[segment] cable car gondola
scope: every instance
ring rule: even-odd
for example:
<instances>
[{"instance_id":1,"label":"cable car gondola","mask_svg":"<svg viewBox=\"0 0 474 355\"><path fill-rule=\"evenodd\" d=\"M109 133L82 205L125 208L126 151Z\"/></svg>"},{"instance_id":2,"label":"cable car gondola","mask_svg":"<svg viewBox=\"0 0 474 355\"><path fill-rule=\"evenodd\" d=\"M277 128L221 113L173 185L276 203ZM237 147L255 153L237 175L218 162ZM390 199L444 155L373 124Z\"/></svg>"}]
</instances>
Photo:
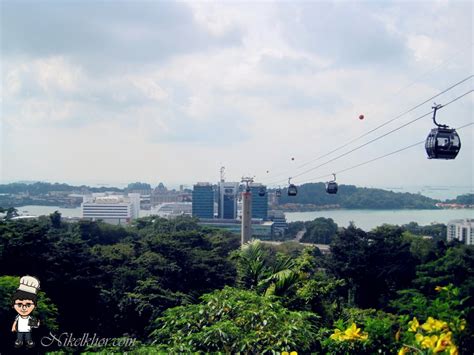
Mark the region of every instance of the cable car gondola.
<instances>
[{"instance_id":1,"label":"cable car gondola","mask_svg":"<svg viewBox=\"0 0 474 355\"><path fill-rule=\"evenodd\" d=\"M276 196L277 197L281 197L281 189L279 188L277 188L275 192Z\"/></svg>"},{"instance_id":2,"label":"cable car gondola","mask_svg":"<svg viewBox=\"0 0 474 355\"><path fill-rule=\"evenodd\" d=\"M433 121L437 127L432 129L427 138L425 144L425 148L429 159L455 159L461 147L461 142L456 130L445 125L441 125L436 122L436 111L444 106L440 105L437 105L432 107L434 109L433 116Z\"/></svg>"},{"instance_id":3,"label":"cable car gondola","mask_svg":"<svg viewBox=\"0 0 474 355\"><path fill-rule=\"evenodd\" d=\"M297 187L293 184L291 184L291 178L289 178L288 183L289 183L288 190L288 196L296 196L297 194Z\"/></svg>"},{"instance_id":4,"label":"cable car gondola","mask_svg":"<svg viewBox=\"0 0 474 355\"><path fill-rule=\"evenodd\" d=\"M266 193L265 187L261 186L263 187L260 187L258 191L258 195L261 197L264 197Z\"/></svg>"},{"instance_id":5,"label":"cable car gondola","mask_svg":"<svg viewBox=\"0 0 474 355\"><path fill-rule=\"evenodd\" d=\"M336 182L336 176L333 172L333 177L334 177L332 181L328 181L326 184L326 192L329 194L336 194L338 190L338 185Z\"/></svg>"}]
</instances>

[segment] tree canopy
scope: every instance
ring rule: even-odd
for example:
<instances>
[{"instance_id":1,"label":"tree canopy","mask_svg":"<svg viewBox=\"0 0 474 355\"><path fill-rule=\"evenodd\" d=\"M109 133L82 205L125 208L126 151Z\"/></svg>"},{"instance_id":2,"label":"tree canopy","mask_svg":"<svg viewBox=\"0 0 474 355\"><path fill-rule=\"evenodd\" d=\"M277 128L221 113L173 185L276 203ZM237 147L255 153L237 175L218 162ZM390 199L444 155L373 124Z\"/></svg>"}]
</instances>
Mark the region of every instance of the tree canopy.
<instances>
[{"instance_id":1,"label":"tree canopy","mask_svg":"<svg viewBox=\"0 0 474 355\"><path fill-rule=\"evenodd\" d=\"M330 254L324 255L315 247L293 246L294 242L277 246L253 242L240 249L239 235L199 226L194 218L184 217L168 220L154 216L138 219L126 227L88 221L64 222L58 212L32 220L0 220L0 319L4 319L0 353L11 353L15 335L8 329L16 316L9 301L22 275L35 275L42 281L38 314L45 324L34 336L50 332L98 333L102 337L131 337L137 340L134 346L126 347L65 349L57 346L47 351L98 351L104 353L127 351L142 353L167 352L282 352L356 354L393 353L411 348L433 352L437 342L443 340L444 347L439 353L468 353L473 347L474 305L471 296L474 291L474 247L444 241L441 236L431 239L423 238L424 227L382 225L367 233L351 224L346 228L338 228L331 219L319 219L305 224L308 235L314 241L330 242Z\"/></svg>"}]
</instances>

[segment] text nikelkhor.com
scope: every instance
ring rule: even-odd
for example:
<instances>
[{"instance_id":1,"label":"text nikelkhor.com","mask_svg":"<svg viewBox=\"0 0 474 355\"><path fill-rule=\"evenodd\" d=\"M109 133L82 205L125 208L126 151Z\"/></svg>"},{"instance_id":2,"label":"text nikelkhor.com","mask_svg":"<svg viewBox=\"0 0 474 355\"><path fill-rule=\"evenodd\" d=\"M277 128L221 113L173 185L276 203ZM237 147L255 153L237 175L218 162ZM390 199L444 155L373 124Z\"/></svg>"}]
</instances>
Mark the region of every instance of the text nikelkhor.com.
<instances>
[{"instance_id":1,"label":"text nikelkhor.com","mask_svg":"<svg viewBox=\"0 0 474 355\"><path fill-rule=\"evenodd\" d=\"M109 346L118 347L129 347L134 345L137 339L133 338L124 337L120 338L104 338L99 336L95 333L93 334L85 333L77 335L73 333L64 332L60 334L55 334L51 333L47 336L42 337L40 344L45 347L53 346L55 345L61 347L85 347L90 346L105 347Z\"/></svg>"}]
</instances>

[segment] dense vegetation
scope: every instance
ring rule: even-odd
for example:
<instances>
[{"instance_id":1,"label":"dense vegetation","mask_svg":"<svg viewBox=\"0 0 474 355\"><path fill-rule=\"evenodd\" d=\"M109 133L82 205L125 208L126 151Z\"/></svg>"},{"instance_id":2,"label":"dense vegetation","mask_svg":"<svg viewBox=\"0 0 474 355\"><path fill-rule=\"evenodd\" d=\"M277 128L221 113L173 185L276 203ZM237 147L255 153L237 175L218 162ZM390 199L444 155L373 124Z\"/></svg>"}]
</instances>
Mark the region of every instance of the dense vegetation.
<instances>
[{"instance_id":1,"label":"dense vegetation","mask_svg":"<svg viewBox=\"0 0 474 355\"><path fill-rule=\"evenodd\" d=\"M474 194L472 193L468 194L466 194L458 196L454 199L445 201L448 203L452 203L466 205L474 205Z\"/></svg>"},{"instance_id":2,"label":"dense vegetation","mask_svg":"<svg viewBox=\"0 0 474 355\"><path fill-rule=\"evenodd\" d=\"M82 202L82 198L79 194L85 194L95 192L103 192L107 191L124 192L121 189L113 187L99 187L77 186L73 186L66 184L55 183L53 184L41 182L37 182L29 184L21 183L0 184L0 206L16 207L28 205L62 206L69 207L78 207ZM79 195L73 197L68 195L75 193Z\"/></svg>"},{"instance_id":3,"label":"dense vegetation","mask_svg":"<svg viewBox=\"0 0 474 355\"><path fill-rule=\"evenodd\" d=\"M436 208L435 204L440 201L418 194L404 193L397 193L390 191L380 189L368 188L361 188L351 185L339 185L339 190L337 194L332 195L325 192L325 184L321 183L309 183L298 186L298 195L293 197L287 195L286 189L282 190L282 195L279 201L280 204L292 204L313 205L319 208L324 208L324 206L332 206L337 205L338 207L352 209L430 209Z\"/></svg>"},{"instance_id":4,"label":"dense vegetation","mask_svg":"<svg viewBox=\"0 0 474 355\"><path fill-rule=\"evenodd\" d=\"M311 221L301 222L303 221L290 222L288 226L288 230L285 236L285 240L290 240L295 239L299 231L305 231L300 241L303 242L318 244L331 244L333 237L336 236L338 229L338 225L330 218L319 217ZM447 226L439 223L423 226L418 225L416 222L411 222L401 226L403 231L414 236L434 238L436 241L445 239L447 234Z\"/></svg>"},{"instance_id":5,"label":"dense vegetation","mask_svg":"<svg viewBox=\"0 0 474 355\"><path fill-rule=\"evenodd\" d=\"M83 185L79 186L74 186L63 183L56 183L36 182L31 184L21 183L0 184L0 194L18 194L23 193L31 195L45 195L51 192L71 192L78 191L87 190L91 192L97 192L114 191L119 192L124 190L114 187L91 187Z\"/></svg>"},{"instance_id":6,"label":"dense vegetation","mask_svg":"<svg viewBox=\"0 0 474 355\"><path fill-rule=\"evenodd\" d=\"M320 244L330 244L333 238L337 233L338 227L336 223L330 218L322 218L317 218L312 221L305 222L305 229L306 231L301 240L302 242L306 242Z\"/></svg>"},{"instance_id":7,"label":"dense vegetation","mask_svg":"<svg viewBox=\"0 0 474 355\"><path fill-rule=\"evenodd\" d=\"M9 298L17 286L19 277L28 274L37 276L41 282L40 301L37 314L43 324L33 335L37 340L50 332L96 333L103 337L134 337L138 339L133 348L91 348L81 350L109 352L131 350L145 354L156 352L275 352L290 351L341 354L416 353L416 349L430 353L437 351L442 354L469 353L474 348L473 329L474 324L473 299L468 297L474 292L474 247L432 239L423 239L402 227L385 225L367 233L353 225L337 229L331 239L331 254L323 255L315 248L301 249L290 244L273 248L255 242L240 250L238 236L197 226L195 219L181 217L173 220L150 217L139 219L127 228L94 222L64 223L57 213L35 220L0 221L0 331L2 337L0 352L11 353L15 335L9 330L15 317ZM322 219L309 224L313 237L319 228L325 233L334 232L332 221Z\"/></svg>"}]
</instances>

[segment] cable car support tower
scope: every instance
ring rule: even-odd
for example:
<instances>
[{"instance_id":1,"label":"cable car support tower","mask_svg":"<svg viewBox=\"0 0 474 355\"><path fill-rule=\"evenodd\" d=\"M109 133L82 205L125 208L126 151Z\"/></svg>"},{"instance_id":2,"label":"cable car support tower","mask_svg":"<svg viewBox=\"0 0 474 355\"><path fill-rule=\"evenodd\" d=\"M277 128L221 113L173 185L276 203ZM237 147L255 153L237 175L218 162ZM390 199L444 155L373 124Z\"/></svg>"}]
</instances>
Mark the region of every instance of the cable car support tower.
<instances>
[{"instance_id":1,"label":"cable car support tower","mask_svg":"<svg viewBox=\"0 0 474 355\"><path fill-rule=\"evenodd\" d=\"M245 189L242 193L242 214L241 237L241 247L248 242L249 242L252 236L252 195L250 187L250 184L254 182L254 179L251 177L242 177L241 183L245 183Z\"/></svg>"}]
</instances>

